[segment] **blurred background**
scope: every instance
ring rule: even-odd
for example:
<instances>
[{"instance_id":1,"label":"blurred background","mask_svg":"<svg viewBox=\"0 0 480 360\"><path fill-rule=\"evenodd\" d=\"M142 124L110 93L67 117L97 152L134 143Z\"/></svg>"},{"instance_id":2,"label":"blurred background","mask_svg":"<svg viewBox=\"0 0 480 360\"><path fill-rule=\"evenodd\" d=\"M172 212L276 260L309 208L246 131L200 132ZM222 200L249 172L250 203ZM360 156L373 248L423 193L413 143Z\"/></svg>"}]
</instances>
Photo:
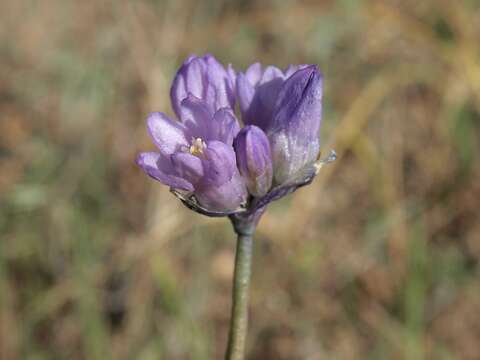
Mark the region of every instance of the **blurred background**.
<instances>
[{"instance_id":1,"label":"blurred background","mask_svg":"<svg viewBox=\"0 0 480 360\"><path fill-rule=\"evenodd\" d=\"M3 0L0 5L0 356L1 360L32 359L180 359L221 359L226 345L235 239L228 220L206 218L185 209L164 187L150 180L133 163L140 150L154 149L145 129L145 116L154 109L171 113L168 93L173 74L187 55L210 53L242 70L255 60L283 67L291 63L317 63L325 76L322 152L336 149L339 160L324 168L313 184L272 205L260 223L255 242L248 359L473 359L480 359L480 223L478 219L480 180L480 3L476 0L346 0L306 1L254 0L28 1Z\"/></svg>"}]
</instances>

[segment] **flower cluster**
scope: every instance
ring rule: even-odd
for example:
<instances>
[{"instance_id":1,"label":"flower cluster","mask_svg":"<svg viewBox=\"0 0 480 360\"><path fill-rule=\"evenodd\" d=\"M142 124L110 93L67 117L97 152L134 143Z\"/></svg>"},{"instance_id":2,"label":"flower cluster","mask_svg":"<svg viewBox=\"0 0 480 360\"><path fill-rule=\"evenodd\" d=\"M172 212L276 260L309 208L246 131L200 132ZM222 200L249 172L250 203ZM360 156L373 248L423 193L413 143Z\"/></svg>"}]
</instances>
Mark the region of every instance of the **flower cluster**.
<instances>
[{"instance_id":1,"label":"flower cluster","mask_svg":"<svg viewBox=\"0 0 480 360\"><path fill-rule=\"evenodd\" d=\"M176 74L170 92L172 106L178 120L174 120L163 113L151 113L147 120L147 129L159 151L140 153L136 162L148 175L166 185L189 207L199 212L212 216L259 213L271 201L279 198L312 180L318 168L319 136L321 117L322 77L316 65L290 66L284 71L272 66L263 67L259 62L252 65L244 72L236 72L230 65L226 68L210 55L201 57L191 56L185 61ZM242 129L233 110L238 100L242 121L244 125Z\"/></svg>"}]
</instances>

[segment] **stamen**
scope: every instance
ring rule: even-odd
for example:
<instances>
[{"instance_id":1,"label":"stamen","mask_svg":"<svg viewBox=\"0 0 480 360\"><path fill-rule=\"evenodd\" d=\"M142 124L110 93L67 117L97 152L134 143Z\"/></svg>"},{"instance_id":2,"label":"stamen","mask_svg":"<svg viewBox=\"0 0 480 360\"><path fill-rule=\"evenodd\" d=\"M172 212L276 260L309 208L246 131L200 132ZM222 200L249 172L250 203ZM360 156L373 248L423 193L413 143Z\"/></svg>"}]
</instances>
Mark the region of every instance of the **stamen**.
<instances>
[{"instance_id":1,"label":"stamen","mask_svg":"<svg viewBox=\"0 0 480 360\"><path fill-rule=\"evenodd\" d=\"M204 157L204 150L207 146L205 142L200 138L193 138L190 146L189 151L192 155L199 157Z\"/></svg>"}]
</instances>

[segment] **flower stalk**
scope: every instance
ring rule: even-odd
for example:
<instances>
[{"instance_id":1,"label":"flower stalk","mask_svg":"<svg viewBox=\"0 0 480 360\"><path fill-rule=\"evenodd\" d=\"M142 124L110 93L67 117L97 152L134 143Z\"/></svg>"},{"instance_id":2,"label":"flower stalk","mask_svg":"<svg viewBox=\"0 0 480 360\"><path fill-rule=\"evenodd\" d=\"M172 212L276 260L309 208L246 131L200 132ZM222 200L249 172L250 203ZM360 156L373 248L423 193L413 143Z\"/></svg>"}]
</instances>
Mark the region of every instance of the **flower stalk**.
<instances>
[{"instance_id":1,"label":"flower stalk","mask_svg":"<svg viewBox=\"0 0 480 360\"><path fill-rule=\"evenodd\" d=\"M248 325L248 313L249 293L251 274L251 270L253 247L253 234L255 230L255 225L241 226L232 219L233 224L238 236L236 250L232 298L232 305L228 343L225 360L243 360L245 355L245 349Z\"/></svg>"}]
</instances>

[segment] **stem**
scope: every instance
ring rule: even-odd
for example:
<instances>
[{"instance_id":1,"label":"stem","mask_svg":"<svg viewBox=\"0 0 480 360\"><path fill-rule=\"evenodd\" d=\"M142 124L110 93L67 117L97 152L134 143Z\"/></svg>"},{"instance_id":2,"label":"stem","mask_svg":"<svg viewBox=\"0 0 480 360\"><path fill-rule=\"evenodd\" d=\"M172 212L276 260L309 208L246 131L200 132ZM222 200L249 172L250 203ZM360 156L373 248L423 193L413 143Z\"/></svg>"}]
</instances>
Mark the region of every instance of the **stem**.
<instances>
[{"instance_id":1,"label":"stem","mask_svg":"<svg viewBox=\"0 0 480 360\"><path fill-rule=\"evenodd\" d=\"M248 323L248 310L249 288L250 284L253 236L254 227L250 227L249 231L240 232L236 228L238 235L233 284L232 306L228 345L225 360L244 360L246 338Z\"/></svg>"}]
</instances>

